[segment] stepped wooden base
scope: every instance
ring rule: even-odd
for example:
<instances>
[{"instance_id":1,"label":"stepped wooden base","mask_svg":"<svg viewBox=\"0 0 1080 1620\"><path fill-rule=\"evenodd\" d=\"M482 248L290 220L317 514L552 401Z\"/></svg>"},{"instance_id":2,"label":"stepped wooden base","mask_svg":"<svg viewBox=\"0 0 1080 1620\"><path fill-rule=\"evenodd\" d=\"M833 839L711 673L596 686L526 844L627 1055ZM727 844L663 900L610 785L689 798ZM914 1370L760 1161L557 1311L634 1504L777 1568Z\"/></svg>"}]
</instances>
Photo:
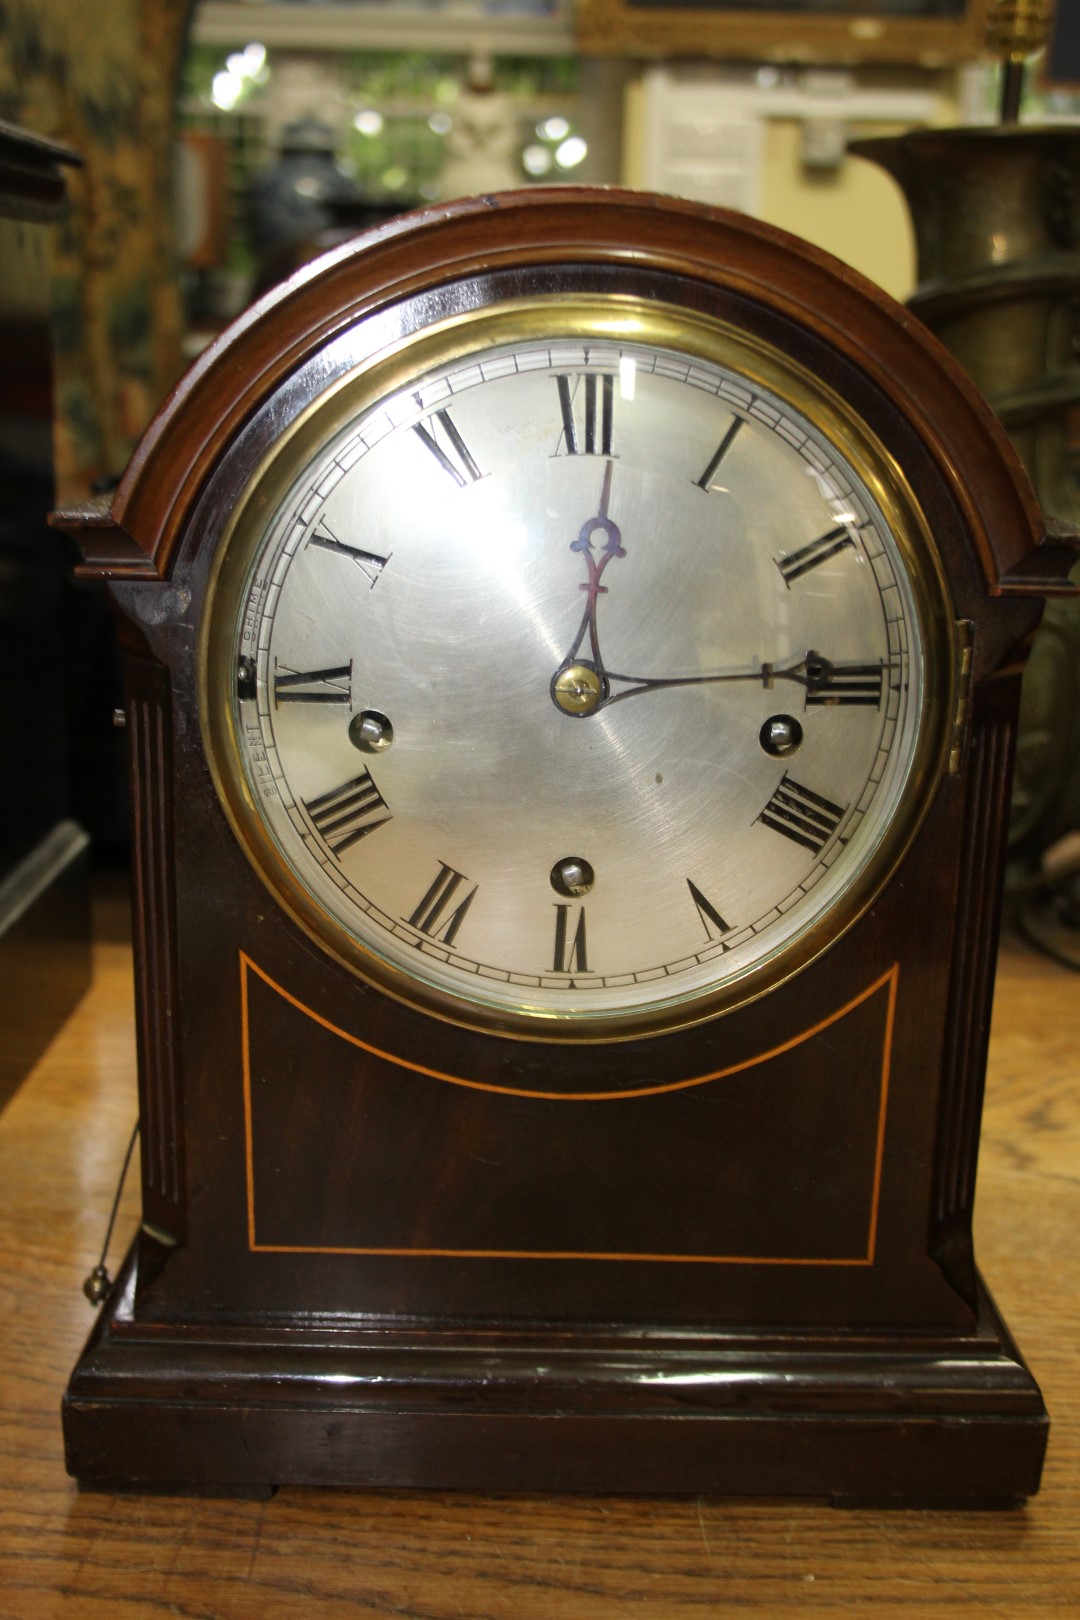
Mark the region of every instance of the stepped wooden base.
<instances>
[{"instance_id":1,"label":"stepped wooden base","mask_svg":"<svg viewBox=\"0 0 1080 1620\"><path fill-rule=\"evenodd\" d=\"M1039 1392L984 1291L977 1330L965 1336L879 1334L614 1340L584 1336L383 1332L330 1325L303 1330L141 1326L132 1316L130 1264L73 1374L63 1407L68 1469L85 1484L245 1494L285 1483L347 1487L818 1497L842 1504L997 1506L1015 1505L1038 1489L1048 1421Z\"/></svg>"}]
</instances>

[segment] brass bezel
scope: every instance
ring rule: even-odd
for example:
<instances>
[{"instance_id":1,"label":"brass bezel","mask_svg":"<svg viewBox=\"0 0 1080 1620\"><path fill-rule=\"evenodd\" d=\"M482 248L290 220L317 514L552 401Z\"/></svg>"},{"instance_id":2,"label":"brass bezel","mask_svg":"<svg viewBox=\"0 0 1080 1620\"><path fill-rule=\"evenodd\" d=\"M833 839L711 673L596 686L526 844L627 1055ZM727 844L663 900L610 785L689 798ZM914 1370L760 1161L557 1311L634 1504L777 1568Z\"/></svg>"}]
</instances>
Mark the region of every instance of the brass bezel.
<instances>
[{"instance_id":1,"label":"brass bezel","mask_svg":"<svg viewBox=\"0 0 1080 1620\"><path fill-rule=\"evenodd\" d=\"M507 1037L585 1044L657 1035L693 1025L765 995L814 961L864 914L909 849L946 766L957 687L954 622L946 576L918 502L894 459L853 409L815 375L762 339L700 312L631 295L572 294L505 300L427 325L394 342L328 386L280 433L247 479L216 545L198 642L199 717L211 775L233 831L260 878L283 909L318 946L360 978L409 1005L453 1023ZM517 1011L455 995L408 974L360 943L320 905L297 878L260 813L242 765L233 700L238 619L254 561L274 516L305 463L352 419L432 370L450 366L482 348L554 338L639 342L732 367L817 425L842 451L879 507L897 546L913 595L923 656L923 704L909 770L892 823L839 898L789 941L728 981L661 1003L597 1014L565 1014L523 1006Z\"/></svg>"}]
</instances>

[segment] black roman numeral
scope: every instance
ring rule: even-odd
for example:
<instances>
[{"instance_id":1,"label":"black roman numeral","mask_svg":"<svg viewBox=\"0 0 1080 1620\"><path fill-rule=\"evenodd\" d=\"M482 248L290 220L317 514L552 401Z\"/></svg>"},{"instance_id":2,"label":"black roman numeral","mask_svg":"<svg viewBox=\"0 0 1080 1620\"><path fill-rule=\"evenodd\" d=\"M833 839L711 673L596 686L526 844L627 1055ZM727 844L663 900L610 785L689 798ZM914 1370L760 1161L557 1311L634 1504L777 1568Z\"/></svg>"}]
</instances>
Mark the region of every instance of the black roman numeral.
<instances>
[{"instance_id":1,"label":"black roman numeral","mask_svg":"<svg viewBox=\"0 0 1080 1620\"><path fill-rule=\"evenodd\" d=\"M576 925L571 936L570 913L575 908L568 904L560 904L555 906L556 920L553 970L559 973L588 972L585 910L583 906L577 908L578 914Z\"/></svg>"},{"instance_id":2,"label":"black roman numeral","mask_svg":"<svg viewBox=\"0 0 1080 1620\"><path fill-rule=\"evenodd\" d=\"M839 826L846 809L794 781L786 772L777 789L760 814L759 820L794 842L816 853L820 852Z\"/></svg>"},{"instance_id":3,"label":"black roman numeral","mask_svg":"<svg viewBox=\"0 0 1080 1620\"><path fill-rule=\"evenodd\" d=\"M364 771L361 775L312 800L304 802L304 807L317 831L335 855L340 855L354 844L393 818L389 814L378 817L378 811L388 809L369 772Z\"/></svg>"},{"instance_id":4,"label":"black roman numeral","mask_svg":"<svg viewBox=\"0 0 1080 1620\"><path fill-rule=\"evenodd\" d=\"M415 424L414 431L441 468L447 473L459 488L470 482L476 482L483 476L446 408L441 408L425 421Z\"/></svg>"},{"instance_id":5,"label":"black roman numeral","mask_svg":"<svg viewBox=\"0 0 1080 1620\"><path fill-rule=\"evenodd\" d=\"M703 893L691 880L687 879L687 885L708 938L713 938L713 928L719 935L730 931L730 926Z\"/></svg>"},{"instance_id":6,"label":"black roman numeral","mask_svg":"<svg viewBox=\"0 0 1080 1620\"><path fill-rule=\"evenodd\" d=\"M556 374L562 425L562 429L556 453L612 456L613 452L614 375L593 373L572 378L567 374ZM583 413L580 424L576 412L579 407Z\"/></svg>"},{"instance_id":7,"label":"black roman numeral","mask_svg":"<svg viewBox=\"0 0 1080 1620\"><path fill-rule=\"evenodd\" d=\"M854 544L845 526L838 526L819 538L784 558L774 559L786 583L790 588L791 582L817 567L846 547L854 548Z\"/></svg>"},{"instance_id":8,"label":"black roman numeral","mask_svg":"<svg viewBox=\"0 0 1080 1620\"><path fill-rule=\"evenodd\" d=\"M461 873L440 862L439 873L408 920L409 925L447 945L452 944L479 888L477 884L452 907L452 902L467 879Z\"/></svg>"},{"instance_id":9,"label":"black roman numeral","mask_svg":"<svg viewBox=\"0 0 1080 1620\"><path fill-rule=\"evenodd\" d=\"M275 707L286 702L317 704L351 704L351 662L345 666L302 672L293 671L287 666L279 666L276 658L273 681Z\"/></svg>"},{"instance_id":10,"label":"black roman numeral","mask_svg":"<svg viewBox=\"0 0 1080 1620\"><path fill-rule=\"evenodd\" d=\"M361 571L369 581L371 588L375 585L383 569L389 560L389 556L382 556L342 542L335 536L323 519L318 525L307 543L349 558Z\"/></svg>"},{"instance_id":11,"label":"black roman numeral","mask_svg":"<svg viewBox=\"0 0 1080 1620\"><path fill-rule=\"evenodd\" d=\"M714 478L743 424L743 419L736 416L701 476L693 482L704 491L709 491Z\"/></svg>"},{"instance_id":12,"label":"black roman numeral","mask_svg":"<svg viewBox=\"0 0 1080 1620\"><path fill-rule=\"evenodd\" d=\"M865 706L880 707L883 687L883 666L879 664L857 664L832 666L827 677L818 684L807 688L805 706Z\"/></svg>"}]
</instances>

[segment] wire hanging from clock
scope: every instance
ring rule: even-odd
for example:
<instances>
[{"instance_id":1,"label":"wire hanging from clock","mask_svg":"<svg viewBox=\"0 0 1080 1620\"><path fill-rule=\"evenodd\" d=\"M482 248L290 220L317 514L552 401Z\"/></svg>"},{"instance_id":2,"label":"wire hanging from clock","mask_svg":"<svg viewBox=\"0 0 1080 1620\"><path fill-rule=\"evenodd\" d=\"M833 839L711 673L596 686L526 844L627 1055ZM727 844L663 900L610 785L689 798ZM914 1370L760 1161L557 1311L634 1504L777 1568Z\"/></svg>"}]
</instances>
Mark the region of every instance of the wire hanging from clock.
<instances>
[{"instance_id":1,"label":"wire hanging from clock","mask_svg":"<svg viewBox=\"0 0 1080 1620\"><path fill-rule=\"evenodd\" d=\"M92 1305L99 1305L107 1299L114 1285L106 1266L106 1260L120 1201L141 1123L136 1119L128 1144L111 1209L100 1260L83 1282L83 1294Z\"/></svg>"}]
</instances>

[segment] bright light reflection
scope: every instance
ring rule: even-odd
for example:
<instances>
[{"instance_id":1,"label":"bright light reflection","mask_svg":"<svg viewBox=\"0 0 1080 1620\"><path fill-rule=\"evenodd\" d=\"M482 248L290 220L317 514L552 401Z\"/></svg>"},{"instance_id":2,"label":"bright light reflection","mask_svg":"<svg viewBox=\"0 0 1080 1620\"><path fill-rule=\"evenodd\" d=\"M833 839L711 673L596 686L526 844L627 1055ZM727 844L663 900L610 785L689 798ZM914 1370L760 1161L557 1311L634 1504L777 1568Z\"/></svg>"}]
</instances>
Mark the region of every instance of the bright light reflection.
<instances>
[{"instance_id":1,"label":"bright light reflection","mask_svg":"<svg viewBox=\"0 0 1080 1620\"><path fill-rule=\"evenodd\" d=\"M524 149L522 156L523 165L528 173L535 176L547 173L552 167L552 155L548 149L537 144L532 144Z\"/></svg>"},{"instance_id":2,"label":"bright light reflection","mask_svg":"<svg viewBox=\"0 0 1080 1620\"><path fill-rule=\"evenodd\" d=\"M565 648L555 637L569 633L563 623L553 626L547 622L543 603L534 596L530 587L528 563L534 545L527 521L508 517L497 494L481 484L473 486L467 521L463 507L461 525L454 524L454 545L470 550L478 568L514 603L517 611L531 625L532 630L552 661L552 674L561 661Z\"/></svg>"},{"instance_id":3,"label":"bright light reflection","mask_svg":"<svg viewBox=\"0 0 1080 1620\"><path fill-rule=\"evenodd\" d=\"M211 94L214 104L222 110L228 111L234 108L244 92L245 86L243 79L226 69L214 75Z\"/></svg>"},{"instance_id":4,"label":"bright light reflection","mask_svg":"<svg viewBox=\"0 0 1080 1620\"><path fill-rule=\"evenodd\" d=\"M384 128L384 118L375 108L366 108L357 113L354 117L353 122L354 128L362 135L369 138L378 136Z\"/></svg>"},{"instance_id":5,"label":"bright light reflection","mask_svg":"<svg viewBox=\"0 0 1080 1620\"><path fill-rule=\"evenodd\" d=\"M842 500L841 493L829 476L811 465L806 465L804 469L805 473L815 483L822 498L831 505Z\"/></svg>"},{"instance_id":6,"label":"bright light reflection","mask_svg":"<svg viewBox=\"0 0 1080 1620\"><path fill-rule=\"evenodd\" d=\"M571 126L568 120L561 116L551 116L544 120L536 126L536 133L541 139L554 142L563 141L570 134Z\"/></svg>"},{"instance_id":7,"label":"bright light reflection","mask_svg":"<svg viewBox=\"0 0 1080 1620\"><path fill-rule=\"evenodd\" d=\"M469 547L488 573L497 578L504 584L520 580L522 560L530 548L530 535L528 526L521 520L509 519L497 508L489 515L484 515L478 523L475 514L472 522L458 534L458 543ZM493 505L490 500L486 502L477 501L476 505Z\"/></svg>"},{"instance_id":8,"label":"bright light reflection","mask_svg":"<svg viewBox=\"0 0 1080 1620\"><path fill-rule=\"evenodd\" d=\"M620 390L620 397L631 402L634 398L636 385L636 359L631 356L621 356L619 364Z\"/></svg>"},{"instance_id":9,"label":"bright light reflection","mask_svg":"<svg viewBox=\"0 0 1080 1620\"><path fill-rule=\"evenodd\" d=\"M557 147L555 154L555 160L559 167L567 169L577 166L583 161L587 154L588 149L586 141L581 136L570 136Z\"/></svg>"},{"instance_id":10,"label":"bright light reflection","mask_svg":"<svg viewBox=\"0 0 1080 1620\"><path fill-rule=\"evenodd\" d=\"M249 83L265 83L269 76L267 68L267 52L265 46L257 41L247 44L242 52L236 52L229 55L226 60L226 72L240 82L243 89Z\"/></svg>"},{"instance_id":11,"label":"bright light reflection","mask_svg":"<svg viewBox=\"0 0 1080 1620\"><path fill-rule=\"evenodd\" d=\"M712 1371L699 1371L688 1373L668 1373L663 1371L653 1374L643 1374L634 1381L646 1385L680 1386L717 1385L762 1382L761 1373L730 1370Z\"/></svg>"}]
</instances>

